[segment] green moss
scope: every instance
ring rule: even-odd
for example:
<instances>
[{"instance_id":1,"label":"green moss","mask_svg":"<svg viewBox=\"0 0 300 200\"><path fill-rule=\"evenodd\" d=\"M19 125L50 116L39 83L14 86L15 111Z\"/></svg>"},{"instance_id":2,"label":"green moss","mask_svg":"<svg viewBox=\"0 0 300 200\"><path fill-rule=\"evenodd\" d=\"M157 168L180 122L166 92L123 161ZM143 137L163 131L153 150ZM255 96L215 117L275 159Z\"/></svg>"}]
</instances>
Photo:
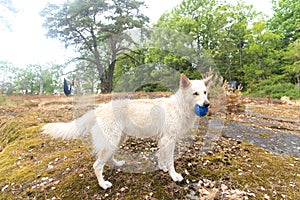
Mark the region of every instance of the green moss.
<instances>
[{"instance_id":1,"label":"green moss","mask_svg":"<svg viewBox=\"0 0 300 200\"><path fill-rule=\"evenodd\" d=\"M0 104L4 104L7 100L5 95L1 94L0 95Z\"/></svg>"},{"instance_id":2,"label":"green moss","mask_svg":"<svg viewBox=\"0 0 300 200\"><path fill-rule=\"evenodd\" d=\"M264 133L260 133L259 135L263 138L267 139L272 137L272 134Z\"/></svg>"},{"instance_id":3,"label":"green moss","mask_svg":"<svg viewBox=\"0 0 300 200\"><path fill-rule=\"evenodd\" d=\"M58 116L66 121L72 114L70 110L62 114L56 110L47 112L25 112L8 121L0 128L1 134L0 144L3 149L0 153L0 190L6 188L0 195L0 199L50 199L54 197L62 199L104 199L142 199L147 196L157 199L183 199L190 191L186 181L195 182L203 178L212 180L225 182L230 187L255 193L257 199L262 199L265 194L275 199L281 199L283 194L289 199L300 199L300 191L297 185L300 181L299 174L300 169L299 158L290 156L280 156L269 153L265 150L244 142L232 141L221 137L217 144L208 155L202 157L194 147L201 148L203 138L198 134L194 144L190 148L188 152L176 160L175 166L178 172L183 173L185 180L181 183L174 183L168 174L161 171L157 171L145 173L128 173L106 167L104 173L105 178L113 183L113 187L105 191L99 187L93 168L94 157L83 145L80 140L63 141L58 139L53 139L40 133L40 127L47 121ZM185 169L189 172L188 176L184 174Z\"/></svg>"},{"instance_id":4,"label":"green moss","mask_svg":"<svg viewBox=\"0 0 300 200\"><path fill-rule=\"evenodd\" d=\"M37 125L41 122L37 121L38 117L37 113L31 112L30 115L28 114L23 113L18 115L9 121L4 124L0 129L0 146L2 150L7 144L8 144L18 139L22 140L20 139L30 138L34 136L39 131L37 130L38 126Z\"/></svg>"},{"instance_id":5,"label":"green moss","mask_svg":"<svg viewBox=\"0 0 300 200\"><path fill-rule=\"evenodd\" d=\"M37 102L28 102L24 104L26 105L24 106L29 107L38 107L39 103Z\"/></svg>"}]
</instances>

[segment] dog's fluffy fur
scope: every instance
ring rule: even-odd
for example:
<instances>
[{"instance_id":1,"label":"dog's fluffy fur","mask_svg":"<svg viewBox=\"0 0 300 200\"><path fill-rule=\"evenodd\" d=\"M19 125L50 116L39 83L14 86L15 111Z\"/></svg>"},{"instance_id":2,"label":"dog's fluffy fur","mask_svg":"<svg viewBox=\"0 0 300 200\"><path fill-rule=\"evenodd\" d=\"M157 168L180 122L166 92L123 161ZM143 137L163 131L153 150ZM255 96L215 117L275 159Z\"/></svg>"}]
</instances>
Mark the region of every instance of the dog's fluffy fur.
<instances>
[{"instance_id":1,"label":"dog's fluffy fur","mask_svg":"<svg viewBox=\"0 0 300 200\"><path fill-rule=\"evenodd\" d=\"M51 123L43 126L43 133L47 134L53 137L66 139L75 138L80 138L91 132L92 143L97 159L93 166L100 186L104 189L111 187L111 183L103 179L103 167L110 158L116 166L121 166L126 162L122 161L116 161L112 156L127 135L143 138L152 137L160 138L158 144L160 148L158 158L159 168L169 173L173 181L182 181L183 177L175 171L173 156L176 140L181 134L184 134L191 129L195 122L196 116L194 112L194 107L197 103L201 106L209 106L209 102L207 98L207 87L208 83L211 79L211 77L201 80L190 80L183 74L181 74L179 90L175 94L168 98L129 100L115 100L105 104L100 104L98 108L90 111L81 117L69 123Z\"/></svg>"}]
</instances>

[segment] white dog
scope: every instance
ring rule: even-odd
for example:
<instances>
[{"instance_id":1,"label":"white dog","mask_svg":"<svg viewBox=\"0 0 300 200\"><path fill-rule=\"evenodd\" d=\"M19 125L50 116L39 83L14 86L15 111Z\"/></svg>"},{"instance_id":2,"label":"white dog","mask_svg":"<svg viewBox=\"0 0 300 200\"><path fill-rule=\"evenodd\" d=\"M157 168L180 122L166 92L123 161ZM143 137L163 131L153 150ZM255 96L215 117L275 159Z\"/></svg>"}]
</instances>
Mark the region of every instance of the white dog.
<instances>
[{"instance_id":1,"label":"white dog","mask_svg":"<svg viewBox=\"0 0 300 200\"><path fill-rule=\"evenodd\" d=\"M90 111L81 117L69 123L51 123L43 126L43 133L48 134L55 138L60 137L64 139L79 138L91 132L93 146L97 159L93 166L100 186L105 190L113 185L110 182L103 179L103 167L110 158L116 166L121 166L126 162L122 161L116 161L113 157L114 153L123 141L126 135L144 138L156 136L159 140L158 145L160 148L158 158L159 168L169 173L173 181L182 181L183 177L175 171L173 154L174 152L176 140L179 136L188 132L193 126L195 122L196 116L194 112L194 106L198 104L205 107L209 107L209 102L207 98L207 86L211 78L211 76L202 80L190 80L183 74L181 74L179 90L175 94L168 98L129 100L114 100L106 104L101 104L94 110Z\"/></svg>"}]
</instances>

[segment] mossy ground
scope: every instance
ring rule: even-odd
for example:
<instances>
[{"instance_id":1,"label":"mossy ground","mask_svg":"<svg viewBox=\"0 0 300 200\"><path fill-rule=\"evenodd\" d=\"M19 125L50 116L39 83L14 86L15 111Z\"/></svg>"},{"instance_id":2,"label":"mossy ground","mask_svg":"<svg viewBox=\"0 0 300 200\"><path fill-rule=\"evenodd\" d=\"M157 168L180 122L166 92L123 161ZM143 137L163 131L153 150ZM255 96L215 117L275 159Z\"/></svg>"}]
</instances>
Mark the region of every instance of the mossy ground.
<instances>
[{"instance_id":1,"label":"mossy ground","mask_svg":"<svg viewBox=\"0 0 300 200\"><path fill-rule=\"evenodd\" d=\"M280 118L295 119L299 119L300 109L300 105L296 105L280 104L271 104L271 107L270 104L261 104L259 105L252 105L252 107L251 109L257 113L263 114L271 116Z\"/></svg>"},{"instance_id":2,"label":"mossy ground","mask_svg":"<svg viewBox=\"0 0 300 200\"><path fill-rule=\"evenodd\" d=\"M206 179L224 183L231 188L235 188L256 194L252 199L264 199L266 194L272 199L300 199L300 161L298 157L276 155L242 141L237 141L221 137L210 153L204 156L199 153L203 138L200 130L194 130L200 132L186 152L175 161L176 170L184 175L185 180L180 183L174 183L166 172L156 171L144 173L129 173L107 167L105 169L104 175L106 179L113 183L113 187L107 190L102 190L98 185L92 166L94 161L94 157L91 152L87 150L80 140L63 141L58 139L52 139L40 133L40 129L43 124L54 121L68 121L72 119L72 112L69 108L60 106L60 109L46 110L36 108L15 110L13 115L2 116L0 130L0 199L134 199L185 199L190 192L195 189L195 185L199 180ZM2 110L9 110L8 106Z\"/></svg>"}]
</instances>

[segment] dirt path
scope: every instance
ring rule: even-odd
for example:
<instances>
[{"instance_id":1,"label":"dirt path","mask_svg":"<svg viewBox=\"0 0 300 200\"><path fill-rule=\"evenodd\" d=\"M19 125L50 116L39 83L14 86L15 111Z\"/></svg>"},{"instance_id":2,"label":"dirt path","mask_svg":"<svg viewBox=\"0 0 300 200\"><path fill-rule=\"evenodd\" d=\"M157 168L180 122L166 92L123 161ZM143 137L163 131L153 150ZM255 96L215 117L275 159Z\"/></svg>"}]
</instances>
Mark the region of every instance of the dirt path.
<instances>
[{"instance_id":1,"label":"dirt path","mask_svg":"<svg viewBox=\"0 0 300 200\"><path fill-rule=\"evenodd\" d=\"M238 122L230 122L224 129L224 136L240 140L244 140L252 144L266 149L271 152L278 154L287 154L300 157L300 135L295 134L291 132L281 131L277 130L273 130L255 126L245 124Z\"/></svg>"},{"instance_id":2,"label":"dirt path","mask_svg":"<svg viewBox=\"0 0 300 200\"><path fill-rule=\"evenodd\" d=\"M228 122L224 128L224 136L240 140L244 140L254 145L267 149L267 150L276 154L287 154L300 157L300 114L299 106L297 107L290 106L284 105L276 105L247 105L246 113L240 115L234 116L232 121Z\"/></svg>"}]
</instances>

